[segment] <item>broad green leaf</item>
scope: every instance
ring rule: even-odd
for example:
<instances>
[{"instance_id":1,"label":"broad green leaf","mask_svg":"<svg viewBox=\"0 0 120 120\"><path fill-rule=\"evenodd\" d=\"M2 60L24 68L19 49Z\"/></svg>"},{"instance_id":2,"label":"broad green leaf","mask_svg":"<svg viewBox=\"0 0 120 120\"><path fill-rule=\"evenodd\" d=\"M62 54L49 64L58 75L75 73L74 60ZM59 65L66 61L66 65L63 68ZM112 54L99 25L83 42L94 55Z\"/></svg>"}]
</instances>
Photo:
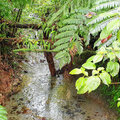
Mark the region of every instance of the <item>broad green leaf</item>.
<instances>
[{"instance_id":1,"label":"broad green leaf","mask_svg":"<svg viewBox=\"0 0 120 120\"><path fill-rule=\"evenodd\" d=\"M83 71L83 74L86 76L88 76L88 72L87 71Z\"/></svg>"},{"instance_id":2,"label":"broad green leaf","mask_svg":"<svg viewBox=\"0 0 120 120\"><path fill-rule=\"evenodd\" d=\"M80 77L76 82L76 84L75 85L77 90L79 91L81 87L83 87L85 83L85 78L84 77Z\"/></svg>"},{"instance_id":3,"label":"broad green leaf","mask_svg":"<svg viewBox=\"0 0 120 120\"><path fill-rule=\"evenodd\" d=\"M82 88L78 90L77 93L78 94L85 94L88 90L86 86L82 86L84 87L80 87Z\"/></svg>"},{"instance_id":4,"label":"broad green leaf","mask_svg":"<svg viewBox=\"0 0 120 120\"><path fill-rule=\"evenodd\" d=\"M112 72L114 68L114 62L111 61L107 63L107 66L106 71L108 72Z\"/></svg>"},{"instance_id":5,"label":"broad green leaf","mask_svg":"<svg viewBox=\"0 0 120 120\"><path fill-rule=\"evenodd\" d=\"M89 94L92 90L93 91L99 87L100 83L101 82L99 77L97 76L92 76L88 78L86 82L86 86L87 86Z\"/></svg>"},{"instance_id":6,"label":"broad green leaf","mask_svg":"<svg viewBox=\"0 0 120 120\"><path fill-rule=\"evenodd\" d=\"M117 105L117 107L120 107L120 102L118 102Z\"/></svg>"},{"instance_id":7,"label":"broad green leaf","mask_svg":"<svg viewBox=\"0 0 120 120\"><path fill-rule=\"evenodd\" d=\"M73 75L80 74L82 73L81 69L76 68L72 70L69 74Z\"/></svg>"},{"instance_id":8,"label":"broad green leaf","mask_svg":"<svg viewBox=\"0 0 120 120\"><path fill-rule=\"evenodd\" d=\"M86 71L84 70L86 69L82 67L80 68L82 72Z\"/></svg>"},{"instance_id":9,"label":"broad green leaf","mask_svg":"<svg viewBox=\"0 0 120 120\"><path fill-rule=\"evenodd\" d=\"M116 52L115 53L116 56L119 60L120 58L120 51Z\"/></svg>"},{"instance_id":10,"label":"broad green leaf","mask_svg":"<svg viewBox=\"0 0 120 120\"><path fill-rule=\"evenodd\" d=\"M100 75L100 77L103 83L107 85L109 85L111 83L111 79L109 74L105 71L103 71Z\"/></svg>"},{"instance_id":11,"label":"broad green leaf","mask_svg":"<svg viewBox=\"0 0 120 120\"><path fill-rule=\"evenodd\" d=\"M111 52L107 54L108 58L110 58L110 61L115 59L116 56L115 55L113 52Z\"/></svg>"},{"instance_id":12,"label":"broad green leaf","mask_svg":"<svg viewBox=\"0 0 120 120\"><path fill-rule=\"evenodd\" d=\"M93 63L97 63L101 61L102 61L103 57L103 55L98 55L100 54L96 55L95 54L93 61Z\"/></svg>"},{"instance_id":13,"label":"broad green leaf","mask_svg":"<svg viewBox=\"0 0 120 120\"><path fill-rule=\"evenodd\" d=\"M114 65L113 70L110 74L112 75L112 77L116 76L119 72L119 68L120 69L119 63L115 62L114 63L113 67Z\"/></svg>"},{"instance_id":14,"label":"broad green leaf","mask_svg":"<svg viewBox=\"0 0 120 120\"><path fill-rule=\"evenodd\" d=\"M103 55L107 53L106 48L105 47L101 47L98 51L97 54L99 54Z\"/></svg>"},{"instance_id":15,"label":"broad green leaf","mask_svg":"<svg viewBox=\"0 0 120 120\"><path fill-rule=\"evenodd\" d=\"M96 69L96 67L94 63L90 62L87 62L82 65L82 66L87 69Z\"/></svg>"},{"instance_id":16,"label":"broad green leaf","mask_svg":"<svg viewBox=\"0 0 120 120\"><path fill-rule=\"evenodd\" d=\"M108 71L106 72L111 72L109 73L113 76L112 77L116 76L119 72L119 67L120 69L119 63L110 61L111 62L108 62L106 70Z\"/></svg>"},{"instance_id":17,"label":"broad green leaf","mask_svg":"<svg viewBox=\"0 0 120 120\"><path fill-rule=\"evenodd\" d=\"M96 70L100 71L104 70L104 67L100 67Z\"/></svg>"},{"instance_id":18,"label":"broad green leaf","mask_svg":"<svg viewBox=\"0 0 120 120\"><path fill-rule=\"evenodd\" d=\"M86 62L92 62L94 58L95 54L94 56L92 56L86 60L88 61Z\"/></svg>"},{"instance_id":19,"label":"broad green leaf","mask_svg":"<svg viewBox=\"0 0 120 120\"><path fill-rule=\"evenodd\" d=\"M84 78L84 80L83 84L79 90L78 89L77 94L83 94L87 92L88 90L86 84L87 78Z\"/></svg>"},{"instance_id":20,"label":"broad green leaf","mask_svg":"<svg viewBox=\"0 0 120 120\"><path fill-rule=\"evenodd\" d=\"M120 101L120 98L118 98L118 101Z\"/></svg>"},{"instance_id":21,"label":"broad green leaf","mask_svg":"<svg viewBox=\"0 0 120 120\"><path fill-rule=\"evenodd\" d=\"M117 34L117 38L120 43L120 29Z\"/></svg>"},{"instance_id":22,"label":"broad green leaf","mask_svg":"<svg viewBox=\"0 0 120 120\"><path fill-rule=\"evenodd\" d=\"M95 70L92 71L92 76L99 74L99 71Z\"/></svg>"}]
</instances>

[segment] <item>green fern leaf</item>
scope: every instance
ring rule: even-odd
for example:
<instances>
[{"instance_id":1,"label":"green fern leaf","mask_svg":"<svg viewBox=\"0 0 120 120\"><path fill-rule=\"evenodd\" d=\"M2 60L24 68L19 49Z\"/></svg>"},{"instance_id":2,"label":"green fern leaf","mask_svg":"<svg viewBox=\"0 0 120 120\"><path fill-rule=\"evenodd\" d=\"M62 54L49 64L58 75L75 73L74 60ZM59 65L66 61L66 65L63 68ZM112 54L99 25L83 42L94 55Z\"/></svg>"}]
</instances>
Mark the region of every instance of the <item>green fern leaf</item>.
<instances>
[{"instance_id":1,"label":"green fern leaf","mask_svg":"<svg viewBox=\"0 0 120 120\"><path fill-rule=\"evenodd\" d=\"M59 59L63 57L67 54L66 50L65 50L58 52L55 56L56 59Z\"/></svg>"},{"instance_id":2,"label":"green fern leaf","mask_svg":"<svg viewBox=\"0 0 120 120\"><path fill-rule=\"evenodd\" d=\"M96 11L108 8L118 7L120 5L120 1L118 0L113 0L115 1L106 2L99 5L91 9L94 11Z\"/></svg>"},{"instance_id":3,"label":"green fern leaf","mask_svg":"<svg viewBox=\"0 0 120 120\"><path fill-rule=\"evenodd\" d=\"M64 27L59 29L59 32L69 31L73 31L78 29L78 27L74 25L66 25L68 26L64 26Z\"/></svg>"},{"instance_id":4,"label":"green fern leaf","mask_svg":"<svg viewBox=\"0 0 120 120\"><path fill-rule=\"evenodd\" d=\"M60 39L54 43L54 46L58 46L62 44L64 44L70 41L71 37L68 37Z\"/></svg>"},{"instance_id":5,"label":"green fern leaf","mask_svg":"<svg viewBox=\"0 0 120 120\"><path fill-rule=\"evenodd\" d=\"M78 25L82 23L83 22L78 19L73 19L69 18L71 19L67 19L63 21L63 24L71 24Z\"/></svg>"},{"instance_id":6,"label":"green fern leaf","mask_svg":"<svg viewBox=\"0 0 120 120\"><path fill-rule=\"evenodd\" d=\"M8 120L6 114L7 116L7 113L4 107L0 105L0 120Z\"/></svg>"},{"instance_id":7,"label":"green fern leaf","mask_svg":"<svg viewBox=\"0 0 120 120\"><path fill-rule=\"evenodd\" d=\"M54 49L52 50L56 51L60 51L64 49L67 49L69 47L69 43L66 43L58 46Z\"/></svg>"},{"instance_id":8,"label":"green fern leaf","mask_svg":"<svg viewBox=\"0 0 120 120\"><path fill-rule=\"evenodd\" d=\"M60 33L54 38L57 39L61 39L61 38L73 36L75 31L68 31Z\"/></svg>"}]
</instances>

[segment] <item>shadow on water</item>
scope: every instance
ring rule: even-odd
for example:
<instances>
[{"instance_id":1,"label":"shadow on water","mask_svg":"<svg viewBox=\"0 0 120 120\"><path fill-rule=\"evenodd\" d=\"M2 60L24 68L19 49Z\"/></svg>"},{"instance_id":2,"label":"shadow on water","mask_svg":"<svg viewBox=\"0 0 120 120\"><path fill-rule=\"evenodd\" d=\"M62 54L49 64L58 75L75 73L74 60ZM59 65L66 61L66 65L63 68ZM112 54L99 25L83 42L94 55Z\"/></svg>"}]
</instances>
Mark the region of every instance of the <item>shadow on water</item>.
<instances>
[{"instance_id":1,"label":"shadow on water","mask_svg":"<svg viewBox=\"0 0 120 120\"><path fill-rule=\"evenodd\" d=\"M89 97L85 96L77 95L76 92L74 84L74 80L72 81L64 80L62 76L61 76L57 78L51 78L47 63L45 59L43 54L37 53L27 53L26 56L28 60L28 62L23 61L23 65L21 66L25 69L24 70L22 74L23 82L22 87L20 92L12 96L8 102L7 100L6 107L7 107L9 120L117 120L116 116L112 111L108 110L107 106L101 104L97 101L92 99L92 96L95 96L93 95L89 95Z\"/></svg>"}]
</instances>

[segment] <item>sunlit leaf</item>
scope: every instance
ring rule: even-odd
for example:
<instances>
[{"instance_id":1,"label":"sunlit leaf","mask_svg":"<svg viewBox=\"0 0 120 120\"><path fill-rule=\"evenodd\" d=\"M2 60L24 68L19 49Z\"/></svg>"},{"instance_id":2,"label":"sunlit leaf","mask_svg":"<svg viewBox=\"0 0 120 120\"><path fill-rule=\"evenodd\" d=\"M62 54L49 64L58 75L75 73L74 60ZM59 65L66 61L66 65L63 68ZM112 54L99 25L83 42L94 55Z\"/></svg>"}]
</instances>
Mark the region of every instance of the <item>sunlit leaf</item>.
<instances>
[{"instance_id":1,"label":"sunlit leaf","mask_svg":"<svg viewBox=\"0 0 120 120\"><path fill-rule=\"evenodd\" d=\"M106 72L110 72L110 73L113 77L117 75L119 72L119 67L120 69L119 63L110 61L111 62L108 62L106 70L108 71Z\"/></svg>"},{"instance_id":2,"label":"sunlit leaf","mask_svg":"<svg viewBox=\"0 0 120 120\"><path fill-rule=\"evenodd\" d=\"M97 63L101 61L103 59L103 55L98 55L100 54L96 55L95 54L93 61L93 63Z\"/></svg>"},{"instance_id":3,"label":"sunlit leaf","mask_svg":"<svg viewBox=\"0 0 120 120\"><path fill-rule=\"evenodd\" d=\"M76 68L74 69L70 72L71 75L80 74L82 73L81 69Z\"/></svg>"},{"instance_id":4,"label":"sunlit leaf","mask_svg":"<svg viewBox=\"0 0 120 120\"><path fill-rule=\"evenodd\" d=\"M88 89L88 93L89 92L93 91L99 87L100 83L100 78L97 76L92 76L88 78L86 82L86 85Z\"/></svg>"},{"instance_id":5,"label":"sunlit leaf","mask_svg":"<svg viewBox=\"0 0 120 120\"><path fill-rule=\"evenodd\" d=\"M111 79L109 74L105 71L103 71L100 75L100 77L103 83L107 85L109 85L111 83Z\"/></svg>"},{"instance_id":6,"label":"sunlit leaf","mask_svg":"<svg viewBox=\"0 0 120 120\"><path fill-rule=\"evenodd\" d=\"M96 69L96 67L94 63L90 62L87 62L81 66L85 67L83 68L90 69Z\"/></svg>"}]
</instances>

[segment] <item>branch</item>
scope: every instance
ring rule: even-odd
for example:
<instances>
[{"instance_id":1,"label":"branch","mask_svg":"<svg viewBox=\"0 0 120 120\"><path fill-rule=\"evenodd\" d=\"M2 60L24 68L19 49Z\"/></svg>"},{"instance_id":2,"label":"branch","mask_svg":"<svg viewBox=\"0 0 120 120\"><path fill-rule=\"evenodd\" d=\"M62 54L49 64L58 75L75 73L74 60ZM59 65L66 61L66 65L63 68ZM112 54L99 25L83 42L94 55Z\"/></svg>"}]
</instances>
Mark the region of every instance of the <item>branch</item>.
<instances>
[{"instance_id":1,"label":"branch","mask_svg":"<svg viewBox=\"0 0 120 120\"><path fill-rule=\"evenodd\" d=\"M15 28L24 28L25 29L29 28L36 29L41 29L41 25L35 24L23 24L13 23L15 24L11 23L13 24L8 23L7 25L10 27Z\"/></svg>"},{"instance_id":2,"label":"branch","mask_svg":"<svg viewBox=\"0 0 120 120\"><path fill-rule=\"evenodd\" d=\"M120 83L120 82L115 82L111 83L111 85L119 85Z\"/></svg>"},{"instance_id":3,"label":"branch","mask_svg":"<svg viewBox=\"0 0 120 120\"><path fill-rule=\"evenodd\" d=\"M1 24L4 23L8 26L14 28L23 28L27 29L28 28L37 29L41 29L41 24L26 24L12 23L11 21L1 20L0 21Z\"/></svg>"},{"instance_id":4,"label":"branch","mask_svg":"<svg viewBox=\"0 0 120 120\"><path fill-rule=\"evenodd\" d=\"M18 38L0 38L0 42L2 42L4 40L16 41Z\"/></svg>"},{"instance_id":5,"label":"branch","mask_svg":"<svg viewBox=\"0 0 120 120\"><path fill-rule=\"evenodd\" d=\"M36 49L28 49L22 48L24 49L16 49L12 51L15 52L59 52L57 51L52 50L48 50L42 49L44 50Z\"/></svg>"}]
</instances>

